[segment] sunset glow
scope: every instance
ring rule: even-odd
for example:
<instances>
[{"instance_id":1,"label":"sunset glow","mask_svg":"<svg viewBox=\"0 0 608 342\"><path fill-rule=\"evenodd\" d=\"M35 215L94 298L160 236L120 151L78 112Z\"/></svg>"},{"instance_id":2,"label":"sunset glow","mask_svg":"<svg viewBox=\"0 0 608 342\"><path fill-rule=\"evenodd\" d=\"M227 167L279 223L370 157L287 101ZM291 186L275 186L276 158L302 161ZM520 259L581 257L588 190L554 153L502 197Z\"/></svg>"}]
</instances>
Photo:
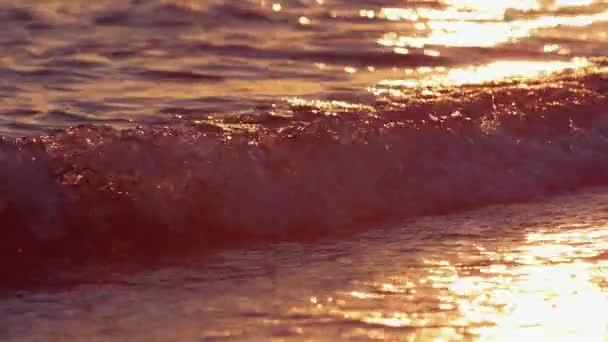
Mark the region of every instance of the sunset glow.
<instances>
[{"instance_id":1,"label":"sunset glow","mask_svg":"<svg viewBox=\"0 0 608 342\"><path fill-rule=\"evenodd\" d=\"M0 341L226 341L589 342L608 342L608 0L0 0L0 267Z\"/></svg>"}]
</instances>

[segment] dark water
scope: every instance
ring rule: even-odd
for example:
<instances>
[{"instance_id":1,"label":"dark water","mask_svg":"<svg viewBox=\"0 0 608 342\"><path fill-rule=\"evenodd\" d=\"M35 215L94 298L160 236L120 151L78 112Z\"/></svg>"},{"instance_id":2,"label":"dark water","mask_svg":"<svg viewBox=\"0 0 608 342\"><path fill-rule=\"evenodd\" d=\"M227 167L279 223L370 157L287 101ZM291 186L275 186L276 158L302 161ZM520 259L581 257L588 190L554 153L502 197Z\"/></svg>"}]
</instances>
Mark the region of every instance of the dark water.
<instances>
[{"instance_id":1,"label":"dark water","mask_svg":"<svg viewBox=\"0 0 608 342\"><path fill-rule=\"evenodd\" d=\"M95 266L84 268L77 276L80 282L72 287L17 291L0 299L0 338L12 341L266 341L370 341L377 340L400 341L608 341L608 197L604 188L537 203L492 207L456 215L427 217L402 224L380 227L350 238L312 243L280 243L268 248L246 248L224 251L202 261L196 258L183 260L178 264L141 272L133 272L127 267L109 272Z\"/></svg>"},{"instance_id":2,"label":"dark water","mask_svg":"<svg viewBox=\"0 0 608 342\"><path fill-rule=\"evenodd\" d=\"M1 263L6 270L2 288L28 290L20 300L7 295L0 309L9 324L0 326L0 336L18 340L201 340L216 334L245 339L289 338L298 339L448 339L497 340L516 332L527 338L577 336L590 329L595 332L582 340L606 341L606 322L599 319L584 323L566 314L605 299L604 187L608 182L608 2L588 0L343 1L339 0L247 1L0 1L0 181ZM362 301L354 307L324 306L301 313L301 300L314 302L347 294ZM420 298L388 280L405 272L407 281L423 282ZM131 293L140 305L101 304L106 296L120 298ZM197 313L161 321L172 298L178 298L173 309ZM439 215L507 203L519 205L452 216ZM106 326L122 312L130 319L123 330ZM99 281L109 285L63 290L64 285ZM381 282L399 289L397 298L373 287ZM544 305L525 306L541 297L559 309L551 314ZM329 256L344 254L359 258L356 267ZM558 277L563 267L579 275L567 281ZM46 325L28 336L30 324L38 319ZM51 318L53 309L72 313L56 321ZM558 280L579 289L550 288ZM476 260L464 273L455 270L472 258ZM139 329L144 321L155 327L154 333ZM124 267L138 270L107 278ZM479 257L475 244L493 252ZM538 321L522 314L539 309ZM585 292L585 297L569 297L570 290ZM95 305L109 311L97 318ZM424 222L424 232L412 228ZM567 192L571 197L549 198ZM192 268L174 267L193 262Z\"/></svg>"}]
</instances>

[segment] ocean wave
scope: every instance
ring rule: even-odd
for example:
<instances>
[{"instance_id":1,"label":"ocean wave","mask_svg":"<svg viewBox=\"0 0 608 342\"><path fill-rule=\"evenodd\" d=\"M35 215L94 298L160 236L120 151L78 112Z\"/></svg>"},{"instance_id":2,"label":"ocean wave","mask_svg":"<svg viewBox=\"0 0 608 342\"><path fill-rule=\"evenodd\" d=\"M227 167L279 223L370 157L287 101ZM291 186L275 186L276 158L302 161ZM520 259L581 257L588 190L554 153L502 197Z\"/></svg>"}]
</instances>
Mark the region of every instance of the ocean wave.
<instances>
[{"instance_id":1,"label":"ocean wave","mask_svg":"<svg viewBox=\"0 0 608 342\"><path fill-rule=\"evenodd\" d=\"M118 129L107 126L84 125L46 135L16 139L4 138L0 144L0 215L3 229L0 248L4 262L52 257L103 258L161 254L188 249L195 250L256 240L320 237L347 232L384 221L524 200L608 182L608 78L605 61L599 59L594 67L526 81L452 87L431 95L414 89L401 98L385 97L370 105L293 99L262 113L187 122L177 120L168 126Z\"/></svg>"}]
</instances>

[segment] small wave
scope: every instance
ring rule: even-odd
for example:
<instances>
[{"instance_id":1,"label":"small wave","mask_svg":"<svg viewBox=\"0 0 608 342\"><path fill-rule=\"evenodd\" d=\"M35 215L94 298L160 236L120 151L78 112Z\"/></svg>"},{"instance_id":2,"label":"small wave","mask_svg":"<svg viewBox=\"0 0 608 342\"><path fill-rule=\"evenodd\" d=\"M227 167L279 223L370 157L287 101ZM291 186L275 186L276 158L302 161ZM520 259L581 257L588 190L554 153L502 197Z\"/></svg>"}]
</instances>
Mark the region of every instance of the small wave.
<instances>
[{"instance_id":1,"label":"small wave","mask_svg":"<svg viewBox=\"0 0 608 342\"><path fill-rule=\"evenodd\" d=\"M228 20L233 19L239 22L265 22L269 23L274 21L266 15L261 11L257 9L253 8L248 8L241 3L236 6L233 4L227 4L225 3L220 5L212 6L209 12L216 15L224 20Z\"/></svg>"},{"instance_id":2,"label":"small wave","mask_svg":"<svg viewBox=\"0 0 608 342\"><path fill-rule=\"evenodd\" d=\"M256 58L260 58L274 60L289 60L315 62L321 62L362 66L374 65L381 66L399 66L403 67L425 65L431 66L456 64L458 61L454 59L445 57L428 56L421 54L398 55L391 52L384 52L376 51L372 52L360 51L355 52L349 51L340 51L319 49L310 51L260 49L247 45L200 43L196 48L197 51L206 52L212 52L223 56Z\"/></svg>"},{"instance_id":3,"label":"small wave","mask_svg":"<svg viewBox=\"0 0 608 342\"><path fill-rule=\"evenodd\" d=\"M13 21L20 22L28 22L34 20L35 16L29 11L25 9L21 8L6 8L0 10L0 20L9 22Z\"/></svg>"},{"instance_id":4,"label":"small wave","mask_svg":"<svg viewBox=\"0 0 608 342\"><path fill-rule=\"evenodd\" d=\"M161 4L153 6L133 6L123 10L114 10L104 11L94 16L93 23L97 25L108 26L154 26L159 27L182 26L193 25L196 21L201 19L201 13L191 8L174 4Z\"/></svg>"},{"instance_id":5,"label":"small wave","mask_svg":"<svg viewBox=\"0 0 608 342\"><path fill-rule=\"evenodd\" d=\"M135 70L130 73L140 77L153 80L190 82L211 81L219 81L223 80L223 77L208 74L204 74L196 72L191 71L171 70L163 70L146 69L142 70Z\"/></svg>"},{"instance_id":6,"label":"small wave","mask_svg":"<svg viewBox=\"0 0 608 342\"><path fill-rule=\"evenodd\" d=\"M177 122L167 127L152 127L121 130L105 126L80 126L52 134L14 140L6 138L0 143L0 217L3 229L0 249L6 262L56 256L99 258L170 253L187 247L197 249L258 239L276 239L327 236L385 220L439 213L497 203L518 201L592 185L606 184L608 168L608 80L604 67L586 71L574 71L534 81L457 87L433 97L412 94L404 99L388 99L369 105L333 102L294 100L263 115L244 115L222 119L211 118L188 124Z\"/></svg>"},{"instance_id":7,"label":"small wave","mask_svg":"<svg viewBox=\"0 0 608 342\"><path fill-rule=\"evenodd\" d=\"M206 25L221 25L229 21L234 21L241 25L245 23L253 22L270 23L275 21L267 16L259 7L246 2L241 3L237 6L220 3L199 4L173 3L160 3L148 2L135 6L131 6L122 10L111 9L102 11L93 17L93 24L107 26L138 26L147 27L151 26L162 27L172 27Z\"/></svg>"}]
</instances>

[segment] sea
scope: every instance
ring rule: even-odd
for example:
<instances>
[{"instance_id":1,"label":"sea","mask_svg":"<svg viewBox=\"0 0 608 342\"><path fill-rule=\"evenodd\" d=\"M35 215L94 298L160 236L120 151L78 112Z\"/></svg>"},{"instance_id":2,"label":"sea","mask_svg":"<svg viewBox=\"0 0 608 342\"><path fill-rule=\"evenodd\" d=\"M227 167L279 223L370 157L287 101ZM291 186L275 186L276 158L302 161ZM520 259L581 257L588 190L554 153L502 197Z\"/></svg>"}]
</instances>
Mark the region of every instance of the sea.
<instances>
[{"instance_id":1,"label":"sea","mask_svg":"<svg viewBox=\"0 0 608 342\"><path fill-rule=\"evenodd\" d=\"M608 341L608 0L0 0L0 341Z\"/></svg>"}]
</instances>

